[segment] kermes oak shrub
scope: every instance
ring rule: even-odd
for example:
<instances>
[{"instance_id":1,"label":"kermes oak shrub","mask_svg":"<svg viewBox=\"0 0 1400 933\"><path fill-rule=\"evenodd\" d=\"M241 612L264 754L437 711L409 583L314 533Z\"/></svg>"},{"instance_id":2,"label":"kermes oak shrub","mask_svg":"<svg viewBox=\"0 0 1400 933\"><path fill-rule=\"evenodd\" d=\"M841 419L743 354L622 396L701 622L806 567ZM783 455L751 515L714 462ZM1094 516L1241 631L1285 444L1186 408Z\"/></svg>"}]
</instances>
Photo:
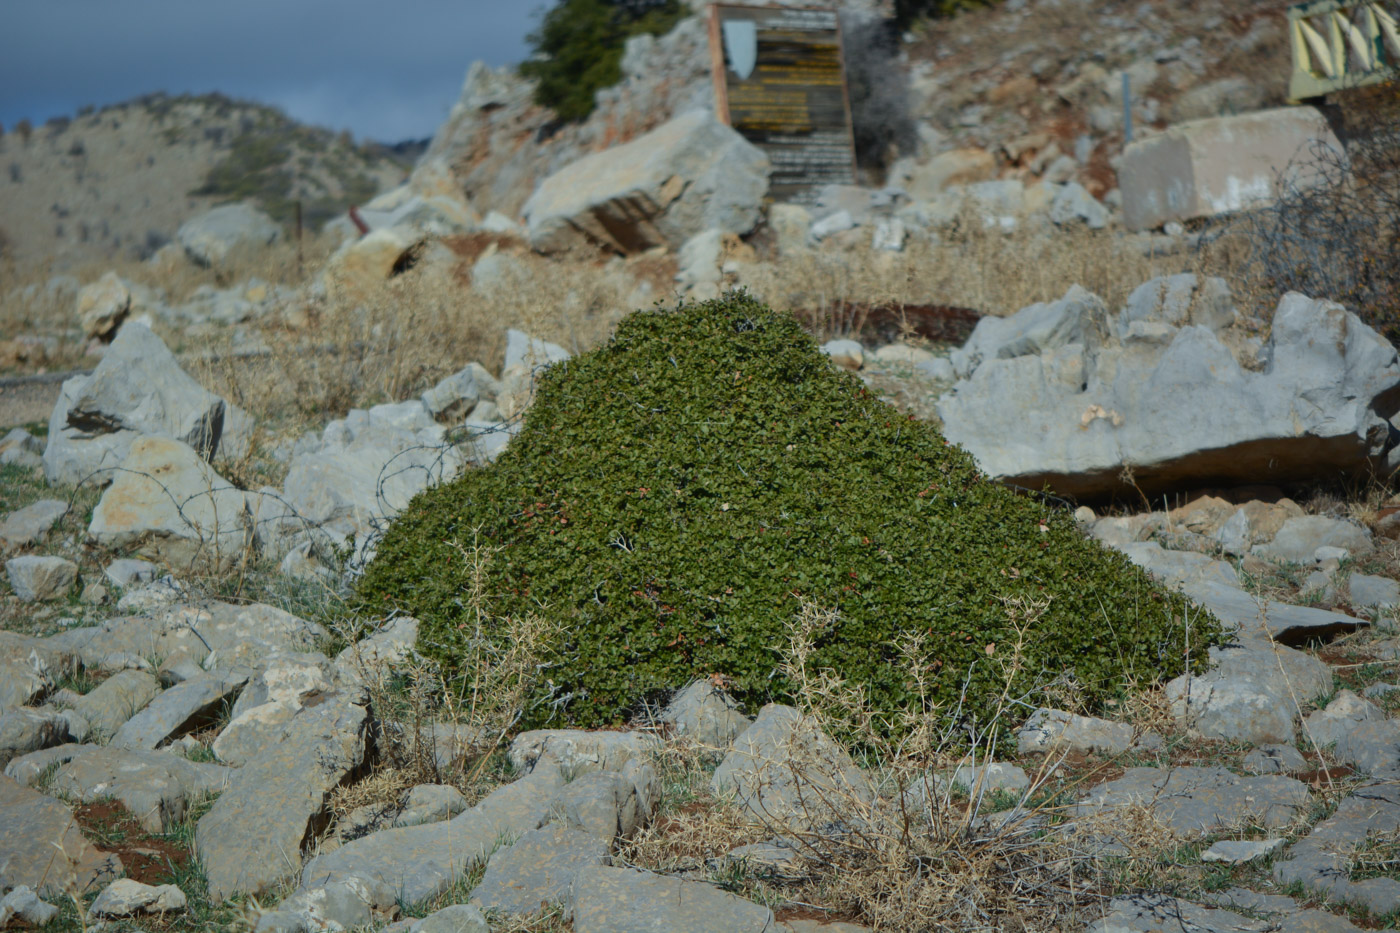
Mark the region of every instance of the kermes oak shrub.
<instances>
[{"instance_id":1,"label":"kermes oak shrub","mask_svg":"<svg viewBox=\"0 0 1400 933\"><path fill-rule=\"evenodd\" d=\"M738 698L753 705L787 693L778 652L803 602L836 609L838 621L817 638L811 661L868 688L876 708L894 709L911 700L909 675L899 662L897 643L916 630L928 636L937 699L974 719L985 717L1004 686L1004 659L1018 639L1008 604L1049 601L1026 641L1014 689L1069 675L1091 704L1121 691L1124 684L1174 676L1202 658L1218 624L1197 616L1187 651L1186 602L1157 586L1125 557L1083 537L1066 512L984 479L968 453L873 397L858 378L836 370L795 320L738 293L715 301L630 315L608 345L544 372L521 432L495 464L420 494L388 529L358 589L367 607L403 609L421 619L419 649L459 673L474 631L463 598L473 585L460 548L477 544L495 548L488 584L495 616L540 613L563 632L529 722L540 723L555 712L582 726L609 724L699 676L721 675Z\"/></svg>"}]
</instances>

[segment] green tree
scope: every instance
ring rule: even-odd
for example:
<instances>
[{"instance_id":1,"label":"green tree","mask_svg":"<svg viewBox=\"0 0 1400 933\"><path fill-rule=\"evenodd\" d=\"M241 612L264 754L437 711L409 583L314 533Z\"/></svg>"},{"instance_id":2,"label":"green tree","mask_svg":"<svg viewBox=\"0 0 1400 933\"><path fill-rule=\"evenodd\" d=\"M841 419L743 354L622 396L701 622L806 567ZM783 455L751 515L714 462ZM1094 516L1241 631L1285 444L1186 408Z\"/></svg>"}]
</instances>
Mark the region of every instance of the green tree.
<instances>
[{"instance_id":1,"label":"green tree","mask_svg":"<svg viewBox=\"0 0 1400 933\"><path fill-rule=\"evenodd\" d=\"M538 28L527 37L535 56L520 66L520 73L537 81L535 101L554 110L564 120L584 120L593 110L595 92L621 81L621 62L627 38L643 34L661 35L669 31L686 14L681 0L561 0L543 15Z\"/></svg>"}]
</instances>

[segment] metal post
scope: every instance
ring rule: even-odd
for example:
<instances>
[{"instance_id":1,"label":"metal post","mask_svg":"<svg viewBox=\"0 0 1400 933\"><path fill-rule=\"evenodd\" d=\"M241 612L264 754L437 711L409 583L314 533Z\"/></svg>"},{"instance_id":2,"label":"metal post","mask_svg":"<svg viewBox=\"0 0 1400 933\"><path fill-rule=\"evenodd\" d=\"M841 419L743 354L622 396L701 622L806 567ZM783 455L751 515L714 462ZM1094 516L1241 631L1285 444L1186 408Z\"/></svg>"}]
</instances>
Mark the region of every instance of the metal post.
<instances>
[{"instance_id":1,"label":"metal post","mask_svg":"<svg viewBox=\"0 0 1400 933\"><path fill-rule=\"evenodd\" d=\"M1124 113L1124 123L1125 129L1124 142L1125 146L1131 143L1133 138L1132 105L1129 73L1125 70L1122 74L1122 94Z\"/></svg>"}]
</instances>

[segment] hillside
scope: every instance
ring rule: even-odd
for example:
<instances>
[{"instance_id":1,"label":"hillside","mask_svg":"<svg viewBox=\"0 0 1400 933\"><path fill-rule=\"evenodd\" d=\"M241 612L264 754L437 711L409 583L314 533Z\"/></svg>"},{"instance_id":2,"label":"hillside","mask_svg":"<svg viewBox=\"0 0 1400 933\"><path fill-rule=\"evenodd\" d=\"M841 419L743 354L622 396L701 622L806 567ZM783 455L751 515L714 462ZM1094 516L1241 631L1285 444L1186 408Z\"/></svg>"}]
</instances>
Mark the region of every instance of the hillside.
<instances>
[{"instance_id":1,"label":"hillside","mask_svg":"<svg viewBox=\"0 0 1400 933\"><path fill-rule=\"evenodd\" d=\"M49 260L60 270L89 262L147 257L170 238L182 222L218 203L252 197L278 221L291 222L295 200L302 200L305 221L311 228L401 180L406 156L373 144L357 146L347 136L300 124L271 107L214 95L175 97L151 95L65 120L54 120L27 133L11 126L0 141L0 243L8 243L9 255L22 266Z\"/></svg>"}]
</instances>

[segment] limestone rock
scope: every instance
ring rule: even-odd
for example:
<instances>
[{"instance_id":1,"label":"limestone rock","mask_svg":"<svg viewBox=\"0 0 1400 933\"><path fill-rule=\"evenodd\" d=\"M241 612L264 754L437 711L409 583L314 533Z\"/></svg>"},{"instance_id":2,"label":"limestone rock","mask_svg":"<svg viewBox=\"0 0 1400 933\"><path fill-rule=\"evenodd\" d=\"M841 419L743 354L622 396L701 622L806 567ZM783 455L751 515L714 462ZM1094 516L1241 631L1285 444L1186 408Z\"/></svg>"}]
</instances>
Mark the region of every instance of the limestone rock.
<instances>
[{"instance_id":1,"label":"limestone rock","mask_svg":"<svg viewBox=\"0 0 1400 933\"><path fill-rule=\"evenodd\" d=\"M119 727L112 737L110 745L117 748L154 749L169 740L190 731L194 726L211 720L223 706L232 702L246 681L246 676L205 675L178 684L161 693L146 707Z\"/></svg>"},{"instance_id":2,"label":"limestone rock","mask_svg":"<svg viewBox=\"0 0 1400 933\"><path fill-rule=\"evenodd\" d=\"M63 754L72 756L54 773L53 787L59 793L84 802L110 797L119 800L149 833L168 833L183 819L190 799L225 789L231 775L230 769L218 765L192 762L167 752L78 745Z\"/></svg>"},{"instance_id":3,"label":"limestone rock","mask_svg":"<svg viewBox=\"0 0 1400 933\"><path fill-rule=\"evenodd\" d=\"M522 733L513 740L508 751L508 760L517 772L531 771L543 759L576 776L595 771L618 771L631 759L643 757L661 746L658 737L640 732L595 732L584 730L535 730Z\"/></svg>"},{"instance_id":4,"label":"limestone rock","mask_svg":"<svg viewBox=\"0 0 1400 933\"><path fill-rule=\"evenodd\" d=\"M574 933L710 933L721 929L730 933L767 933L775 928L774 916L770 910L702 881L693 881L626 868L595 866L579 870L573 885Z\"/></svg>"},{"instance_id":5,"label":"limestone rock","mask_svg":"<svg viewBox=\"0 0 1400 933\"><path fill-rule=\"evenodd\" d=\"M131 293L118 275L112 271L107 271L97 281L83 287L78 293L76 310L83 333L88 338L106 339L111 337L125 319L132 306Z\"/></svg>"},{"instance_id":6,"label":"limestone rock","mask_svg":"<svg viewBox=\"0 0 1400 933\"><path fill-rule=\"evenodd\" d=\"M100 470L111 470L122 465L134 440L143 434L173 438L194 448L204 459L213 459L224 439L228 407L224 401L201 387L182 370L164 343L145 326L132 322L122 328L90 377L75 377L65 382L50 420L48 441L43 457L46 478L55 485L75 485ZM110 473L97 477L103 485L111 480Z\"/></svg>"},{"instance_id":7,"label":"limestone rock","mask_svg":"<svg viewBox=\"0 0 1400 933\"><path fill-rule=\"evenodd\" d=\"M1113 756L1121 754L1131 748L1135 739L1132 725L1076 715L1062 710L1038 709L1016 734L1019 751L1031 753L1072 751Z\"/></svg>"},{"instance_id":8,"label":"limestone rock","mask_svg":"<svg viewBox=\"0 0 1400 933\"><path fill-rule=\"evenodd\" d=\"M1297 780L1280 776L1241 777L1219 767L1189 767L1171 768L1136 767L1128 769L1122 777L1095 787L1074 810L1077 817L1098 813L1111 817L1113 809L1144 806L1175 835L1186 838L1202 835L1249 820L1270 828L1284 828L1308 810L1310 800L1306 786Z\"/></svg>"},{"instance_id":9,"label":"limestone rock","mask_svg":"<svg viewBox=\"0 0 1400 933\"><path fill-rule=\"evenodd\" d=\"M586 867L610 864L609 843L583 831L555 824L527 832L513 845L492 857L479 885L473 890L472 901L487 911L496 911L507 916L524 916L558 904L568 908L572 899L572 886L579 872Z\"/></svg>"},{"instance_id":10,"label":"limestone rock","mask_svg":"<svg viewBox=\"0 0 1400 933\"><path fill-rule=\"evenodd\" d=\"M740 711L736 702L723 691L708 681L701 680L693 683L673 697L661 716L662 722L671 725L676 735L684 736L702 747L720 755L732 745L733 741L747 729L752 721Z\"/></svg>"},{"instance_id":11,"label":"limestone rock","mask_svg":"<svg viewBox=\"0 0 1400 933\"><path fill-rule=\"evenodd\" d=\"M50 710L19 708L0 714L0 766L8 765L15 758L37 750L57 745L67 740L69 733L68 722L63 716Z\"/></svg>"},{"instance_id":12,"label":"limestone rock","mask_svg":"<svg viewBox=\"0 0 1400 933\"><path fill-rule=\"evenodd\" d=\"M7 888L24 885L38 892L64 896L70 891L84 892L122 872L121 862L116 856L98 852L84 838L68 806L55 799L22 786L9 777L0 777L0 886Z\"/></svg>"},{"instance_id":13,"label":"limestone rock","mask_svg":"<svg viewBox=\"0 0 1400 933\"><path fill-rule=\"evenodd\" d=\"M7 560L5 566L7 577L16 596L23 602L49 601L63 597L72 586L77 576L77 565L62 557L25 555Z\"/></svg>"},{"instance_id":14,"label":"limestone rock","mask_svg":"<svg viewBox=\"0 0 1400 933\"><path fill-rule=\"evenodd\" d=\"M312 819L322 811L327 793L364 760L368 719L363 699L357 692L330 696L299 714L284 740L235 772L229 786L195 828L195 848L205 868L212 900L222 901L235 892L262 893L302 868L302 845Z\"/></svg>"},{"instance_id":15,"label":"limestone rock","mask_svg":"<svg viewBox=\"0 0 1400 933\"><path fill-rule=\"evenodd\" d=\"M1027 332L1032 322L1050 314L1037 304L995 325L983 319L967 345L952 356L964 379L937 403L946 438L967 448L990 476L1031 489L1048 485L1059 493L1088 499L1120 491L1122 464L1131 464L1136 485L1146 494L1211 482L1225 484L1298 482L1364 468L1387 449L1392 402L1400 377L1395 348L1341 305L1289 293L1280 301L1268 340L1258 353L1259 371L1244 369L1213 330L1195 323L1174 330L1163 341L1138 339L1130 332L1105 338L1107 320L1089 306L1080 315L1058 314L1049 337L1009 344L1001 334ZM1040 426L1036 432L1024 431L1027 422Z\"/></svg>"},{"instance_id":16,"label":"limestone rock","mask_svg":"<svg viewBox=\"0 0 1400 933\"><path fill-rule=\"evenodd\" d=\"M167 884L156 886L147 885L128 878L123 878L114 882L100 893L89 909L88 916L89 920L122 918L147 913L164 913L183 910L187 902L185 894L175 885Z\"/></svg>"},{"instance_id":17,"label":"limestone rock","mask_svg":"<svg viewBox=\"0 0 1400 933\"><path fill-rule=\"evenodd\" d=\"M192 261L201 266L221 268L240 251L266 246L281 238L281 229L271 218L250 203L244 202L216 207L184 223L176 233L176 240Z\"/></svg>"},{"instance_id":18,"label":"limestone rock","mask_svg":"<svg viewBox=\"0 0 1400 933\"><path fill-rule=\"evenodd\" d=\"M770 168L766 155L733 130L717 121L711 112L696 110L675 118L631 142L580 158L544 180L523 208L532 247L547 253L582 245L597 245L623 253L638 253L662 244L677 248L693 235L709 228L739 234L748 232L758 220L761 201L767 189Z\"/></svg>"},{"instance_id":19,"label":"limestone rock","mask_svg":"<svg viewBox=\"0 0 1400 933\"><path fill-rule=\"evenodd\" d=\"M8 514L0 524L0 549L15 548L35 543L43 537L57 521L68 513L68 503L57 500L46 499L37 502Z\"/></svg>"}]
</instances>

